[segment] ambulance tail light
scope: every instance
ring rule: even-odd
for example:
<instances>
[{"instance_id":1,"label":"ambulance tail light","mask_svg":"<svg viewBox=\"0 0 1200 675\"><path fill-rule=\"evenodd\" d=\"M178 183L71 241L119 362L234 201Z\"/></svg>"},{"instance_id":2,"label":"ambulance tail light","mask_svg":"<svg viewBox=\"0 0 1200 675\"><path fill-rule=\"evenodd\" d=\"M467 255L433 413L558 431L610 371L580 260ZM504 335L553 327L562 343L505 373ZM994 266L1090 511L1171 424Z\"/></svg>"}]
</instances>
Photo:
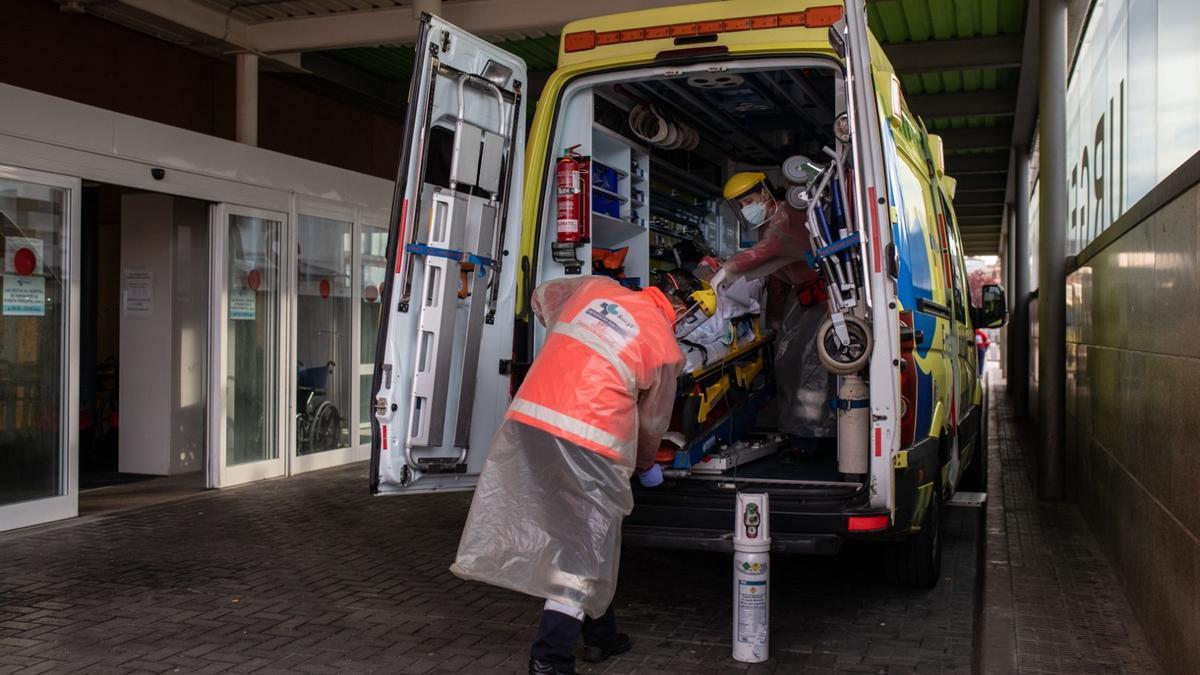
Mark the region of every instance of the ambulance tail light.
<instances>
[{"instance_id":1,"label":"ambulance tail light","mask_svg":"<svg viewBox=\"0 0 1200 675\"><path fill-rule=\"evenodd\" d=\"M900 447L905 448L911 445L915 439L917 388L917 367L915 355L915 348L919 341L919 335L914 329L912 311L899 312L900 334L901 338L900 347L900 395Z\"/></svg>"},{"instance_id":2,"label":"ambulance tail light","mask_svg":"<svg viewBox=\"0 0 1200 675\"><path fill-rule=\"evenodd\" d=\"M849 516L847 519L847 532L860 532L875 531L887 529L890 525L890 516L885 514L883 515L861 516Z\"/></svg>"}]
</instances>

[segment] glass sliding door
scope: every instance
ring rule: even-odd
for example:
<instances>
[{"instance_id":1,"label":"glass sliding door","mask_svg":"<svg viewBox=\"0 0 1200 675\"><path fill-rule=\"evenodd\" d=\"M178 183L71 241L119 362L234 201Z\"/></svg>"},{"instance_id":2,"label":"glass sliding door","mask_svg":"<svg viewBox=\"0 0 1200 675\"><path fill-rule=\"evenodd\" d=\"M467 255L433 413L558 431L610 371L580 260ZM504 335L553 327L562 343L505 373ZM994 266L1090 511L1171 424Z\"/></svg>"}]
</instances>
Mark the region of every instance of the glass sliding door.
<instances>
[{"instance_id":1,"label":"glass sliding door","mask_svg":"<svg viewBox=\"0 0 1200 675\"><path fill-rule=\"evenodd\" d=\"M293 439L294 456L291 469L292 473L338 465L354 460L354 375L353 210L340 211L332 207L318 207L301 204L297 207L294 364Z\"/></svg>"},{"instance_id":2,"label":"glass sliding door","mask_svg":"<svg viewBox=\"0 0 1200 675\"><path fill-rule=\"evenodd\" d=\"M286 214L221 204L213 207L211 261L213 302L210 341L212 348L213 403L210 414L211 439L216 451L210 453L210 484L217 488L284 474L285 465L282 390L285 336L283 320L288 289L282 267L286 238Z\"/></svg>"},{"instance_id":3,"label":"glass sliding door","mask_svg":"<svg viewBox=\"0 0 1200 675\"><path fill-rule=\"evenodd\" d=\"M359 404L357 414L357 427L358 441L369 450L372 440L372 413L371 409L373 376L377 340L381 316L381 295L387 267L387 250L388 230L383 220L364 219L361 225L360 238L360 326L360 354L357 372L357 385L359 389Z\"/></svg>"},{"instance_id":4,"label":"glass sliding door","mask_svg":"<svg viewBox=\"0 0 1200 675\"><path fill-rule=\"evenodd\" d=\"M77 515L77 369L69 366L78 360L78 300L79 180L0 165L0 248L3 252L2 305L0 312L0 531Z\"/></svg>"}]
</instances>

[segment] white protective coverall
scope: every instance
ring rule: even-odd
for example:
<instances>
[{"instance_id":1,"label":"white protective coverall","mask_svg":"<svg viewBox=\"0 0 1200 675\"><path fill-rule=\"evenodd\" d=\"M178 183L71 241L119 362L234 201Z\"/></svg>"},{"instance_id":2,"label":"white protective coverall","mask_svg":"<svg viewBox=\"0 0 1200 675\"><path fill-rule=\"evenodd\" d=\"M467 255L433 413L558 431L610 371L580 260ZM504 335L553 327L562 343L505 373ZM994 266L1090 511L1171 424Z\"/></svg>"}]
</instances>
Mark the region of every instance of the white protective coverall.
<instances>
[{"instance_id":1,"label":"white protective coverall","mask_svg":"<svg viewBox=\"0 0 1200 675\"><path fill-rule=\"evenodd\" d=\"M584 277L551 281L535 289L531 308L548 330L547 339L516 395L491 446L471 506L452 572L458 576L507 588L580 609L593 618L603 616L615 592L620 553L621 521L633 508L631 480L634 470L651 467L672 413L677 379L684 361L672 331L674 311L669 301L656 287L634 292L605 277Z\"/></svg>"},{"instance_id":2,"label":"white protective coverall","mask_svg":"<svg viewBox=\"0 0 1200 675\"><path fill-rule=\"evenodd\" d=\"M823 301L803 306L798 297L798 289L819 279L819 274L807 264L807 254L812 249L805 214L781 204L778 211L764 226L762 238L750 248L734 255L721 266L731 278L743 275L751 279L773 276L784 293L782 297L768 297L768 314L781 317L775 341L775 361L776 387L779 400L779 430L793 436L812 438L826 438L836 435L836 418L828 404L835 395L836 379L823 367L818 354L816 340L820 325L829 314Z\"/></svg>"}]
</instances>

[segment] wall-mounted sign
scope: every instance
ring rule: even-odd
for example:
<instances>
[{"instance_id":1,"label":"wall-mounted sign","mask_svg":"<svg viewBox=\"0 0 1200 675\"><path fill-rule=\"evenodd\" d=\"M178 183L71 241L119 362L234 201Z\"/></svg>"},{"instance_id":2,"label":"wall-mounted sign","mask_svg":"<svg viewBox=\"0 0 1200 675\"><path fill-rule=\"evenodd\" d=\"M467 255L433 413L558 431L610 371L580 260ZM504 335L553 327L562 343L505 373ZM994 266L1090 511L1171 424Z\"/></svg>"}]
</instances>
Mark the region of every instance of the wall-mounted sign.
<instances>
[{"instance_id":1,"label":"wall-mounted sign","mask_svg":"<svg viewBox=\"0 0 1200 675\"><path fill-rule=\"evenodd\" d=\"M2 307L2 313L6 316L45 316L45 278L41 276L26 276L5 274L3 278Z\"/></svg>"},{"instance_id":2,"label":"wall-mounted sign","mask_svg":"<svg viewBox=\"0 0 1200 675\"><path fill-rule=\"evenodd\" d=\"M246 289L231 289L229 295L229 318L232 320L248 320L252 321L256 319L256 304L257 294L254 290Z\"/></svg>"},{"instance_id":3,"label":"wall-mounted sign","mask_svg":"<svg viewBox=\"0 0 1200 675\"><path fill-rule=\"evenodd\" d=\"M123 270L122 281L122 310L123 316L150 316L153 311L153 274L150 270L128 268Z\"/></svg>"},{"instance_id":4,"label":"wall-mounted sign","mask_svg":"<svg viewBox=\"0 0 1200 675\"><path fill-rule=\"evenodd\" d=\"M1193 0L1107 0L1095 2L1082 35L1066 93L1069 213L1067 227L1067 254L1078 253L1200 148L1200 53L1195 36L1200 35L1200 5Z\"/></svg>"}]
</instances>

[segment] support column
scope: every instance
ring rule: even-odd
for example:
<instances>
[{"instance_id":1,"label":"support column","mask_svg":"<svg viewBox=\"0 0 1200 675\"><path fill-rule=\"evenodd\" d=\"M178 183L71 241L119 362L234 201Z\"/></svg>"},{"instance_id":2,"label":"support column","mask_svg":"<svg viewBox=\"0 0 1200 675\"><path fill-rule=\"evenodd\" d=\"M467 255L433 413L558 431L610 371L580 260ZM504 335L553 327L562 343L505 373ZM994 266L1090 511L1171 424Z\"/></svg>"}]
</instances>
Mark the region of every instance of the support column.
<instances>
[{"instance_id":1,"label":"support column","mask_svg":"<svg viewBox=\"0 0 1200 675\"><path fill-rule=\"evenodd\" d=\"M1064 496L1065 363L1065 302L1067 191L1065 94L1067 82L1067 9L1065 0L1041 0L1039 111L1040 158L1039 177L1040 209L1039 258L1039 401L1039 470L1038 491L1040 499L1059 500Z\"/></svg>"},{"instance_id":2,"label":"support column","mask_svg":"<svg viewBox=\"0 0 1200 675\"><path fill-rule=\"evenodd\" d=\"M1015 156L1015 171L1014 210L1010 233L1010 249L1012 253L1010 268L1012 275L1009 290L1011 299L1009 331L1008 378L1008 391L1013 400L1013 408L1018 419L1027 418L1029 409L1029 335L1028 324L1029 268L1029 153L1027 147L1014 148Z\"/></svg>"},{"instance_id":3,"label":"support column","mask_svg":"<svg viewBox=\"0 0 1200 675\"><path fill-rule=\"evenodd\" d=\"M236 140L241 143L257 146L258 119L258 55L250 53L239 53L237 57L236 76Z\"/></svg>"}]
</instances>

